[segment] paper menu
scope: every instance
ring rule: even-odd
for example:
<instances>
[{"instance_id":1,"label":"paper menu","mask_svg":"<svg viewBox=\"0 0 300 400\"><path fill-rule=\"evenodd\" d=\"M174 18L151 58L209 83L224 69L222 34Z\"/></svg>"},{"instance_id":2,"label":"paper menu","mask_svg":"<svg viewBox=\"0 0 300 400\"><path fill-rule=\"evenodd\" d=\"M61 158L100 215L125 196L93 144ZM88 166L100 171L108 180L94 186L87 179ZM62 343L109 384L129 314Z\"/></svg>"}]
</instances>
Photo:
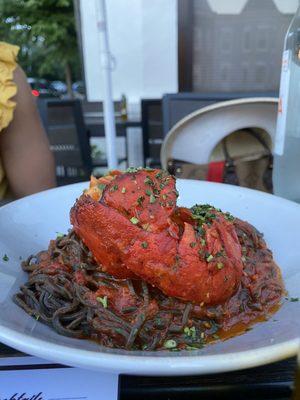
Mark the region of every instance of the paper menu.
<instances>
[{"instance_id":1,"label":"paper menu","mask_svg":"<svg viewBox=\"0 0 300 400\"><path fill-rule=\"evenodd\" d=\"M12 357L14 358L0 359L0 400L103 400L118 400L118 375L85 370L77 368L71 368L52 364L46 361L38 359L34 357Z\"/></svg>"}]
</instances>

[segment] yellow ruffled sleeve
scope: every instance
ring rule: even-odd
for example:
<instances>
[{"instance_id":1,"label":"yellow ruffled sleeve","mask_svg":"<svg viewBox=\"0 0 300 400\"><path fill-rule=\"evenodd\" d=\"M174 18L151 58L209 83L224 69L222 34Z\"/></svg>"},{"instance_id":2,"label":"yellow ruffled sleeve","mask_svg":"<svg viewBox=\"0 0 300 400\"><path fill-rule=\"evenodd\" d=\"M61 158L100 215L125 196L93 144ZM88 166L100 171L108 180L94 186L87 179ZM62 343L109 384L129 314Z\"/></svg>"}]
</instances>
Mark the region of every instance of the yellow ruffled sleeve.
<instances>
[{"instance_id":1,"label":"yellow ruffled sleeve","mask_svg":"<svg viewBox=\"0 0 300 400\"><path fill-rule=\"evenodd\" d=\"M0 131L7 127L11 121L13 117L13 113L16 103L10 99L15 95L17 91L17 87L13 81L13 73L17 65L16 60L19 50L18 46L8 44L0 41Z\"/></svg>"}]
</instances>

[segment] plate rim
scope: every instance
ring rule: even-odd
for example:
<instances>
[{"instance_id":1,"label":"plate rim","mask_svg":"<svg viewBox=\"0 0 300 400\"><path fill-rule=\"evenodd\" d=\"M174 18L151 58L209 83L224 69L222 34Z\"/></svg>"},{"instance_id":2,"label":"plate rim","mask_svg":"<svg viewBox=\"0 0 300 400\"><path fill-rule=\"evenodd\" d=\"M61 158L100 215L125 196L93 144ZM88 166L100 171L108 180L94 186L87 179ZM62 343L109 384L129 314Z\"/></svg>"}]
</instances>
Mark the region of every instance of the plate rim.
<instances>
[{"instance_id":1,"label":"plate rim","mask_svg":"<svg viewBox=\"0 0 300 400\"><path fill-rule=\"evenodd\" d=\"M28 352L28 348L32 355L60 363L91 370L99 370L110 373L124 373L138 375L161 376L178 376L194 374L200 375L214 373L219 373L245 369L264 365L291 357L297 354L297 350L300 345L300 338L251 350L212 355L191 355L178 357L164 356L166 357L119 354L113 354L75 348L70 349L72 352L67 352L65 346L56 344L42 339L34 338L26 334L18 332L6 327L1 327L0 332L0 338L4 344L13 346L18 350ZM143 365L141 369L137 370L136 366L143 359ZM27 345L24 339L28 338Z\"/></svg>"},{"instance_id":2,"label":"plate rim","mask_svg":"<svg viewBox=\"0 0 300 400\"><path fill-rule=\"evenodd\" d=\"M164 357L144 355L109 353L64 346L46 340L33 337L29 335L4 326L0 324L0 340L5 344L27 353L56 362L82 368L98 370L109 372L127 373L136 375L169 376L195 374L199 375L213 373L218 373L244 369L263 365L282 360L296 355L300 344L300 337L277 344L272 344L250 350L211 355L194 354L175 356L164 356ZM252 189L225 184L194 180L178 179L177 181L189 184L196 183L200 186L210 186L221 187L238 192L250 192L264 198L272 199L276 201L299 209L300 205L292 201L267 193ZM74 193L77 187L83 187L89 182L81 182L42 191L7 204L0 208L0 214L7 209L32 198L42 198L50 192L68 190ZM143 359L143 364L138 371L136 366Z\"/></svg>"}]
</instances>

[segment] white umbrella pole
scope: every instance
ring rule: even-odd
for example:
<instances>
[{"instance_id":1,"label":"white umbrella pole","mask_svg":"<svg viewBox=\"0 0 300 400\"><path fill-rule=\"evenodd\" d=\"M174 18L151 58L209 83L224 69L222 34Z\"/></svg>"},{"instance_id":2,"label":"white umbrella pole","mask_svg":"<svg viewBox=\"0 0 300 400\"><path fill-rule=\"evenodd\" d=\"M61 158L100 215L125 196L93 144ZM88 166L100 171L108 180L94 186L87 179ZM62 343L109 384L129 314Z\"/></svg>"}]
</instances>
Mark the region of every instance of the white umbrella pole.
<instances>
[{"instance_id":1,"label":"white umbrella pole","mask_svg":"<svg viewBox=\"0 0 300 400\"><path fill-rule=\"evenodd\" d=\"M104 100L103 104L105 133L106 141L106 147L108 166L109 169L116 169L118 165L116 150L116 131L114 113L114 106L112 97L111 62L111 55L109 51L109 45L107 27L107 20L105 0L98 0L99 10L99 17L97 24L100 36L101 54L101 67L103 72L104 84Z\"/></svg>"}]
</instances>

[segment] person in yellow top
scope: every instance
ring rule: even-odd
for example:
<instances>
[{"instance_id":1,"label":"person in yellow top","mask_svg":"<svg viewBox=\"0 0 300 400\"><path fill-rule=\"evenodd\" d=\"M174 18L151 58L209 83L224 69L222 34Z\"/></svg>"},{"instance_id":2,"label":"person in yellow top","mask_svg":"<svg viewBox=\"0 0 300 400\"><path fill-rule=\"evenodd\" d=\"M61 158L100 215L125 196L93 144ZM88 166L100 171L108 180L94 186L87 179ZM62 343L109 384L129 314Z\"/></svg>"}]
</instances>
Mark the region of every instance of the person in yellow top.
<instances>
[{"instance_id":1,"label":"person in yellow top","mask_svg":"<svg viewBox=\"0 0 300 400\"><path fill-rule=\"evenodd\" d=\"M33 97L24 72L17 64L16 60L19 48L15 46L0 41L0 200L8 196L16 198L22 197L55 186L55 172L54 161L44 129L41 123L35 102Z\"/></svg>"}]
</instances>

